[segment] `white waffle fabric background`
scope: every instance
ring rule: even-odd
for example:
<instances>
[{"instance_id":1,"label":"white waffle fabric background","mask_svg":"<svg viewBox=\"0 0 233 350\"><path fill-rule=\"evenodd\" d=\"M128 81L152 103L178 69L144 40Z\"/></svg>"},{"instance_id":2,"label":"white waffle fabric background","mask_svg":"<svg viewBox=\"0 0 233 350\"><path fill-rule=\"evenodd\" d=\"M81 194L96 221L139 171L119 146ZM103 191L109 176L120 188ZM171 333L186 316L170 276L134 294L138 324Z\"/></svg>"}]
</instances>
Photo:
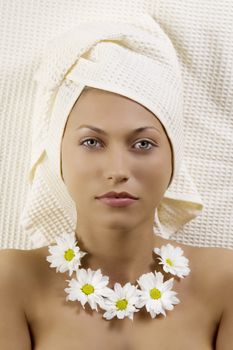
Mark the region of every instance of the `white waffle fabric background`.
<instances>
[{"instance_id":1,"label":"white waffle fabric background","mask_svg":"<svg viewBox=\"0 0 233 350\"><path fill-rule=\"evenodd\" d=\"M26 200L29 187L27 180L30 163L30 150L32 119L32 110L35 87L32 77L39 64L42 52L48 40L76 25L77 20L82 21L100 18L128 19L132 16L147 13L153 17L172 41L180 61L184 82L184 107L185 161L204 203L204 209L202 214L187 224L170 238L182 243L199 246L233 247L232 225L233 221L233 149L232 84L232 29L233 11L231 1L224 1L219 4L208 0L204 3L187 1L183 4L170 1L78 1L52 1L48 3L43 0L38 3L33 0L30 4L25 0L18 2L4 4L1 11L2 19L0 25L2 41L0 43L2 64L0 85L1 97L1 165L0 169L1 189L1 224L0 247L28 249L45 244L44 237L37 236L36 241L30 240L30 236L20 228L19 219Z\"/></svg>"}]
</instances>

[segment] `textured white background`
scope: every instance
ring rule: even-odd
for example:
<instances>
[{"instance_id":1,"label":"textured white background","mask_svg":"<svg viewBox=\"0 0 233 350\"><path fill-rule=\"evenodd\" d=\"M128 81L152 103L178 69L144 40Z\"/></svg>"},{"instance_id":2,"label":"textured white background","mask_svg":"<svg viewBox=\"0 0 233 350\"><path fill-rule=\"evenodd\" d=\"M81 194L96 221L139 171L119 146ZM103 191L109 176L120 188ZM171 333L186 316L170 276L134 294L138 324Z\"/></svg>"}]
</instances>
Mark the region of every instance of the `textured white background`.
<instances>
[{"instance_id":1,"label":"textured white background","mask_svg":"<svg viewBox=\"0 0 233 350\"><path fill-rule=\"evenodd\" d=\"M29 249L33 247L28 236L19 228L19 215L25 203L28 189L27 178L30 156L30 134L32 107L35 88L32 78L33 73L37 69L42 51L47 41L76 24L77 19L90 16L100 16L107 13L113 13L124 18L140 12L147 12L151 14L171 39L175 47L182 66L185 90L185 156L188 168L204 203L204 209L201 215L189 223L171 238L182 243L198 246L212 246L233 248L233 42L233 4L231 0L218 1L210 0L162 1L130 0L49 0L20 0L8 1L0 0L0 7L0 169L0 248L12 248Z\"/></svg>"}]
</instances>

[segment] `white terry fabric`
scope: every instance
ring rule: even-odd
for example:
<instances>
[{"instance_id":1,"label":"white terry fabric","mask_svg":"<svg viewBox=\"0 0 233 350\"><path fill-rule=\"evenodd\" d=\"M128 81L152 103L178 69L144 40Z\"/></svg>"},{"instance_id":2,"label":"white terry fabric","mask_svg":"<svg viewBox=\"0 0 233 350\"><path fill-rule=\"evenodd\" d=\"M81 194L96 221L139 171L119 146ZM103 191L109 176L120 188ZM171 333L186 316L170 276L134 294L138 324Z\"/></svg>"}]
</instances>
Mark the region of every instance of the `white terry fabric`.
<instances>
[{"instance_id":1,"label":"white terry fabric","mask_svg":"<svg viewBox=\"0 0 233 350\"><path fill-rule=\"evenodd\" d=\"M75 205L69 195L61 178L60 157L62 136L67 118L70 111L85 85L107 90L126 96L145 106L154 113L164 126L172 145L173 153L173 179L155 213L154 231L167 239L189 221L199 215L203 207L203 203L194 183L186 167L184 158L183 113L183 87L180 67L175 50L170 40L160 27L150 15L136 16L127 21L94 21L82 23L78 25L49 43L40 67L35 76L37 83L37 92L33 114L32 152L30 174L29 178L31 187L21 220L23 228L33 234L34 240L38 241L38 233L44 235L48 242L53 241L57 235L65 231L71 231L75 229L78 216L75 212Z\"/></svg>"},{"instance_id":2,"label":"white terry fabric","mask_svg":"<svg viewBox=\"0 0 233 350\"><path fill-rule=\"evenodd\" d=\"M205 204L202 214L190 221L175 234L170 237L180 243L196 246L233 248L233 124L232 114L233 89L232 80L233 52L232 28L233 16L232 2L228 0L218 2L198 0L194 1L176 2L172 0L117 0L86 0L72 1L41 0L35 5L25 0L18 2L5 1L1 9L0 30L1 34L0 47L1 74L0 85L0 132L1 136L0 159L0 225L1 229L0 240L0 248L13 248L30 249L33 245L28 234L19 226L19 216L22 211L30 187L27 181L27 176L30 166L32 108L34 100L35 86L32 78L41 60L41 55L46 43L56 35L64 32L77 24L77 20L82 21L102 18L127 19L134 15L149 13L160 25L172 41L178 55L184 81L184 108L185 160L188 168ZM37 237L36 244L42 245L44 241L43 233Z\"/></svg>"}]
</instances>

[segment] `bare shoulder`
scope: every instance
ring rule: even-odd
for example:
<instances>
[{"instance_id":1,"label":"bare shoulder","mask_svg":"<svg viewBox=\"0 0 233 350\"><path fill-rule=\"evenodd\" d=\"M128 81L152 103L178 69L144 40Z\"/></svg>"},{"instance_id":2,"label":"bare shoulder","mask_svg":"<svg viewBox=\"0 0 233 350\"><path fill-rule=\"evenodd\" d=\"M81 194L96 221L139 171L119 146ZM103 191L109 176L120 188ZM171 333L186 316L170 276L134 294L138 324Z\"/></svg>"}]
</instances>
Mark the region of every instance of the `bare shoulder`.
<instances>
[{"instance_id":1,"label":"bare shoulder","mask_svg":"<svg viewBox=\"0 0 233 350\"><path fill-rule=\"evenodd\" d=\"M211 298L219 309L220 311L224 306L224 302L225 298L221 298L222 296L224 297L224 290L225 288L229 289L229 284L233 285L233 249L228 248L214 247L201 247L182 244L176 241L172 241L172 245L173 244L182 248L185 257L189 258L189 266L191 270L191 275L190 273L191 280L194 285L195 291L198 284L198 290L205 295Z\"/></svg>"},{"instance_id":2,"label":"bare shoulder","mask_svg":"<svg viewBox=\"0 0 233 350\"><path fill-rule=\"evenodd\" d=\"M223 280L227 277L228 278L232 276L233 278L233 271L232 267L233 259L233 249L228 248L212 247L189 247L191 256L196 265L201 268L207 273L208 273L212 276L218 276L218 278L222 278Z\"/></svg>"},{"instance_id":3,"label":"bare shoulder","mask_svg":"<svg viewBox=\"0 0 233 350\"><path fill-rule=\"evenodd\" d=\"M27 251L23 251L18 249L4 249L0 251L0 279L1 277L0 289L0 349L10 349L29 350L32 346L30 328L26 312L28 301L31 295L29 272L30 268L30 261L28 257Z\"/></svg>"},{"instance_id":4,"label":"bare shoulder","mask_svg":"<svg viewBox=\"0 0 233 350\"><path fill-rule=\"evenodd\" d=\"M232 262L233 264L233 249L228 248L214 247L205 247L193 246L184 244L174 241L169 241L173 244L182 248L185 256L189 258L191 264L196 268L200 268L206 272L212 272L212 274L220 273L223 278L233 275Z\"/></svg>"},{"instance_id":5,"label":"bare shoulder","mask_svg":"<svg viewBox=\"0 0 233 350\"><path fill-rule=\"evenodd\" d=\"M26 273L29 278L28 274L32 267L34 267L38 264L41 257L42 248L37 249L27 250L8 248L10 249L4 249L0 250L0 262L1 270L4 271L4 270L8 272L16 272L21 274L21 276Z\"/></svg>"},{"instance_id":6,"label":"bare shoulder","mask_svg":"<svg viewBox=\"0 0 233 350\"><path fill-rule=\"evenodd\" d=\"M229 290L233 291L233 250L229 248L211 247L198 247L182 245L183 249L187 254L184 253L189 259L191 269L194 283L199 285L200 292L207 296L213 303L213 307L215 307L219 314L222 314L225 307L225 301L227 297Z\"/></svg>"},{"instance_id":7,"label":"bare shoulder","mask_svg":"<svg viewBox=\"0 0 233 350\"><path fill-rule=\"evenodd\" d=\"M23 303L24 301L27 305L27 298L30 294L31 289L33 281L37 279L40 274L42 274L43 264L42 253L43 249L39 248L39 249L26 250L16 249L4 249L0 250L0 271L1 279L4 278L5 283L9 284L9 286L16 289L18 298L22 297L21 298Z\"/></svg>"},{"instance_id":8,"label":"bare shoulder","mask_svg":"<svg viewBox=\"0 0 233 350\"><path fill-rule=\"evenodd\" d=\"M24 259L26 251L18 249L4 249L0 250L0 262L1 276L4 276L10 279L10 276L14 277L16 280L18 276L22 277L26 272L26 268L27 266L25 258Z\"/></svg>"},{"instance_id":9,"label":"bare shoulder","mask_svg":"<svg viewBox=\"0 0 233 350\"><path fill-rule=\"evenodd\" d=\"M199 253L200 259L200 263L205 265L205 271L206 275L210 274L211 279L215 285L218 289L219 297L222 296L224 301L226 296L226 292L230 290L233 291L233 249L227 248L202 248Z\"/></svg>"},{"instance_id":10,"label":"bare shoulder","mask_svg":"<svg viewBox=\"0 0 233 350\"><path fill-rule=\"evenodd\" d=\"M211 310L215 308L217 317L216 318L215 349L218 350L228 350L233 349L233 335L232 331L233 319L233 297L232 299L233 291L233 250L226 248L218 248L215 247L211 248L191 248L192 254L195 262L194 265L196 270L196 274L201 276L200 282L201 290L209 297L204 300L211 300Z\"/></svg>"}]
</instances>

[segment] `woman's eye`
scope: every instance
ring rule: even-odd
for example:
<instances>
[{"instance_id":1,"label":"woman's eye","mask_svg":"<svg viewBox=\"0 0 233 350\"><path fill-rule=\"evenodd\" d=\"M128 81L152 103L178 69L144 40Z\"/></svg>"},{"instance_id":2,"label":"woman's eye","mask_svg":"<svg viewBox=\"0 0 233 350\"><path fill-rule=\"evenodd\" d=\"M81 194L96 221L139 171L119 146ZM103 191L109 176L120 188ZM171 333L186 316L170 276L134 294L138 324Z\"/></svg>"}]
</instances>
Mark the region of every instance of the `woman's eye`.
<instances>
[{"instance_id":1,"label":"woman's eye","mask_svg":"<svg viewBox=\"0 0 233 350\"><path fill-rule=\"evenodd\" d=\"M147 146L149 144L151 146L156 147L155 144L154 144L151 142L147 140L142 140L136 143L142 143L140 144L144 143L145 144L146 142ZM150 149L153 147L148 148L140 147L140 149L147 149L145 150Z\"/></svg>"},{"instance_id":2,"label":"woman's eye","mask_svg":"<svg viewBox=\"0 0 233 350\"><path fill-rule=\"evenodd\" d=\"M88 139L87 139L81 142L80 145L84 144L86 142L90 141L91 140L96 142L100 142L95 139L91 138L90 138ZM91 148L93 148L92 146ZM92 143L92 145L93 145L93 144ZM87 145L85 145L85 146L86 146ZM89 146L88 145L88 147L89 147Z\"/></svg>"},{"instance_id":3,"label":"woman's eye","mask_svg":"<svg viewBox=\"0 0 233 350\"><path fill-rule=\"evenodd\" d=\"M136 144L138 143L149 145L155 147L157 146L151 142L147 140L140 140L142 141L136 142ZM87 139L81 142L80 145L85 144L85 142L91 141L98 142L99 142L99 141L93 138L88 138L90 139ZM147 148L143 147L138 148L144 150L146 150L153 148L151 147L149 148L145 147ZM90 145L91 144L87 145L88 146L86 147L95 148L91 146L94 146L93 143Z\"/></svg>"}]
</instances>

